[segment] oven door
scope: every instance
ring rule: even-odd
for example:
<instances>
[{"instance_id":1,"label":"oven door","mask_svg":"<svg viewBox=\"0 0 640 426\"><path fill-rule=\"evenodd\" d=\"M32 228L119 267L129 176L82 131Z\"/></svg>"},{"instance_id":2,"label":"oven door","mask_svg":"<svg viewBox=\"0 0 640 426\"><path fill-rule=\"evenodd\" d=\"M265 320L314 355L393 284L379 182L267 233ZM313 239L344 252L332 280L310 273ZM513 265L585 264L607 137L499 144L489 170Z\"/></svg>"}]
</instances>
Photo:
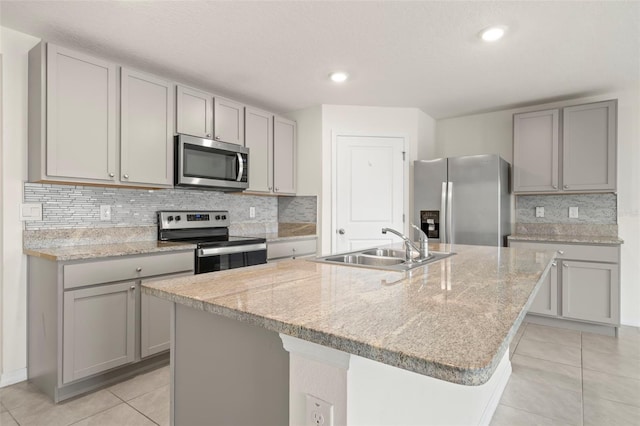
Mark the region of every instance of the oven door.
<instances>
[{"instance_id":1,"label":"oven door","mask_svg":"<svg viewBox=\"0 0 640 426\"><path fill-rule=\"evenodd\" d=\"M247 189L248 185L248 149L242 146L184 135L177 135L176 151L175 184L179 186L186 186L207 187L230 191Z\"/></svg>"},{"instance_id":2,"label":"oven door","mask_svg":"<svg viewBox=\"0 0 640 426\"><path fill-rule=\"evenodd\" d=\"M205 248L196 250L196 258L195 273L197 274L232 269L266 263L267 252L265 243L258 244Z\"/></svg>"}]
</instances>

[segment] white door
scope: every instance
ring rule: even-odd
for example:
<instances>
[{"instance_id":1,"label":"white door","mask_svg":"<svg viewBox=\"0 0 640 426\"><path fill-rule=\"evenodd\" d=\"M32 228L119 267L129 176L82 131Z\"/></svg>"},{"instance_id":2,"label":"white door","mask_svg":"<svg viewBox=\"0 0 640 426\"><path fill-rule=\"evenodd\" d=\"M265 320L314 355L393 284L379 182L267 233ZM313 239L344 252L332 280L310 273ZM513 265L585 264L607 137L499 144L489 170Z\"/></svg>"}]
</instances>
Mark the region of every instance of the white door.
<instances>
[{"instance_id":1,"label":"white door","mask_svg":"<svg viewBox=\"0 0 640 426\"><path fill-rule=\"evenodd\" d=\"M384 226L403 232L404 194L404 137L346 136L341 135L336 137L335 203L334 218L334 234L332 248L334 253L350 251L382 245L401 240L391 234L382 235L381 231Z\"/></svg>"}]
</instances>

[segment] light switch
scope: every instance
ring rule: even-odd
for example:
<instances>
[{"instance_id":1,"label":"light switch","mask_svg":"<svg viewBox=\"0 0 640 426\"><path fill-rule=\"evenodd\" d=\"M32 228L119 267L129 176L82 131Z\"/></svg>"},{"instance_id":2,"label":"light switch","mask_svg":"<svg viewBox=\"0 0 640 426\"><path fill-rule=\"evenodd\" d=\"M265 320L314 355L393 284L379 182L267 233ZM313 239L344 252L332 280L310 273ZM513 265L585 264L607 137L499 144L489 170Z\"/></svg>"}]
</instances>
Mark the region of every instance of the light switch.
<instances>
[{"instance_id":1,"label":"light switch","mask_svg":"<svg viewBox=\"0 0 640 426\"><path fill-rule=\"evenodd\" d=\"M578 209L577 205L576 207L569 207L569 218L578 218L579 216Z\"/></svg>"},{"instance_id":2,"label":"light switch","mask_svg":"<svg viewBox=\"0 0 640 426\"><path fill-rule=\"evenodd\" d=\"M22 203L20 210L20 221L42 221L42 204L38 203Z\"/></svg>"},{"instance_id":3,"label":"light switch","mask_svg":"<svg viewBox=\"0 0 640 426\"><path fill-rule=\"evenodd\" d=\"M544 216L544 207L536 207L535 210L535 216L539 218L543 218Z\"/></svg>"}]
</instances>

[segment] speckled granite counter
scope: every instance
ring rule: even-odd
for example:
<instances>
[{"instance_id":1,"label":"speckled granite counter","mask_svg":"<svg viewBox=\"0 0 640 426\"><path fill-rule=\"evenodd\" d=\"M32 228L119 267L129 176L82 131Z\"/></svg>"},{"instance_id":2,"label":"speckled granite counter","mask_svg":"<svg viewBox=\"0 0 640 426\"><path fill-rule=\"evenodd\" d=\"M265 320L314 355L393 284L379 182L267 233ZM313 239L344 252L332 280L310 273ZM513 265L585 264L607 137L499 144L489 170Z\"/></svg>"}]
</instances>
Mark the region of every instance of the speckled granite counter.
<instances>
[{"instance_id":1,"label":"speckled granite counter","mask_svg":"<svg viewBox=\"0 0 640 426\"><path fill-rule=\"evenodd\" d=\"M124 256L162 252L193 250L197 247L193 244L151 241L140 241L138 242L131 242L108 244L81 245L73 246L42 248L25 248L23 251L26 255L39 257L55 261L85 260L108 257Z\"/></svg>"},{"instance_id":2,"label":"speckled granite counter","mask_svg":"<svg viewBox=\"0 0 640 426\"><path fill-rule=\"evenodd\" d=\"M318 236L314 234L310 235L302 235L290 236L292 235L285 236L275 233L256 235L258 237L262 237L266 239L268 244L270 242L291 241L302 240L316 239Z\"/></svg>"},{"instance_id":3,"label":"speckled granite counter","mask_svg":"<svg viewBox=\"0 0 640 426\"><path fill-rule=\"evenodd\" d=\"M508 237L508 241L525 241L548 242L569 243L603 245L618 245L623 243L623 240L618 237L612 236L601 236L579 235L569 235L529 234L515 234Z\"/></svg>"},{"instance_id":4,"label":"speckled granite counter","mask_svg":"<svg viewBox=\"0 0 640 426\"><path fill-rule=\"evenodd\" d=\"M504 355L532 300L532 293L550 267L555 251L544 252L544 259L531 250L457 245L430 245L431 250L452 251L458 254L442 261L406 272L397 272L322 264L304 260L291 260L233 270L153 282L143 283L143 292L200 310L220 315L404 369L459 384L478 385L487 381Z\"/></svg>"}]
</instances>

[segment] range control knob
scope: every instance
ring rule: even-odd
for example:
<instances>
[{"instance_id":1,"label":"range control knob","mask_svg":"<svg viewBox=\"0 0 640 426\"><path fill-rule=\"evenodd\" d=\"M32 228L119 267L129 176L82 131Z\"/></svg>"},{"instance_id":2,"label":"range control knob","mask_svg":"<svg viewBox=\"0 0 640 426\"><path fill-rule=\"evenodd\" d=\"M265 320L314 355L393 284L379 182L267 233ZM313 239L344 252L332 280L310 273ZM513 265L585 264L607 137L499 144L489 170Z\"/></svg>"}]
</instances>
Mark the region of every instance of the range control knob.
<instances>
[{"instance_id":1,"label":"range control knob","mask_svg":"<svg viewBox=\"0 0 640 426\"><path fill-rule=\"evenodd\" d=\"M174 217L172 216L168 216L167 219L168 223L169 222L173 221Z\"/></svg>"},{"instance_id":2,"label":"range control knob","mask_svg":"<svg viewBox=\"0 0 640 426\"><path fill-rule=\"evenodd\" d=\"M175 217L175 221L180 221L181 219L181 215L180 217L179 215Z\"/></svg>"},{"instance_id":3,"label":"range control knob","mask_svg":"<svg viewBox=\"0 0 640 426\"><path fill-rule=\"evenodd\" d=\"M220 220L221 218L221 216L220 215L216 215L215 218L215 220Z\"/></svg>"},{"instance_id":4,"label":"range control knob","mask_svg":"<svg viewBox=\"0 0 640 426\"><path fill-rule=\"evenodd\" d=\"M226 220L227 216L226 218L226 215L223 215L221 216L222 220Z\"/></svg>"}]
</instances>

